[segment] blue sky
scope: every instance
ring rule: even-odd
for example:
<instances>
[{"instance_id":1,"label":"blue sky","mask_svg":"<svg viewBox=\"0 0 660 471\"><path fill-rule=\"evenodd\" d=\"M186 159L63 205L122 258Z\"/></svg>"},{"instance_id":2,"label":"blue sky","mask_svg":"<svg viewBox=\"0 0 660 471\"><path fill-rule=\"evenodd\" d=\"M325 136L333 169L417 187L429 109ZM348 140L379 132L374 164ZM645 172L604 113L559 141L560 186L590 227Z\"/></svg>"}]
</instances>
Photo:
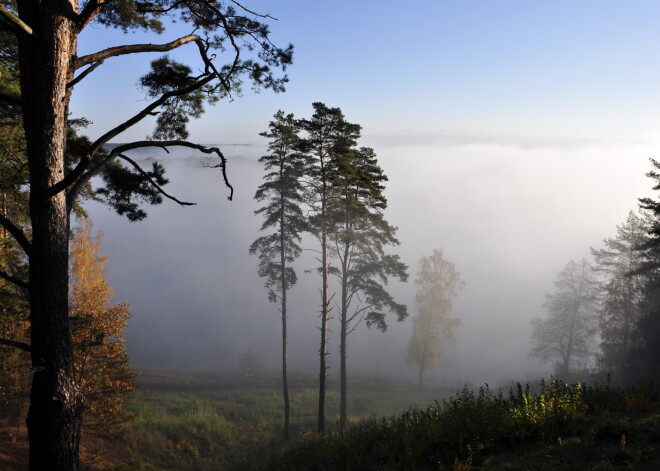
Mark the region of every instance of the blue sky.
<instances>
[{"instance_id":1,"label":"blue sky","mask_svg":"<svg viewBox=\"0 0 660 471\"><path fill-rule=\"evenodd\" d=\"M253 138L278 108L306 115L313 101L323 101L332 106L341 106L347 115L364 126L366 134L432 134L436 132L455 132L638 138L653 139L660 126L660 30L657 26L660 4L653 1L618 2L608 1L483 1L449 0L403 2L383 1L260 1L249 2L251 7L279 18L271 27L274 40L282 45L292 42L296 47L295 61L289 72L291 80L286 94L250 94L232 103L221 103L192 127L194 138L210 143L238 136L242 142ZM101 129L139 106L142 95L134 86L147 64L143 57L117 58L101 67L78 92L72 107L74 113L88 115ZM141 42L147 39L141 34L126 35L97 28L86 31L80 40L80 54L119 43ZM179 24L176 30L151 40L165 42L178 32L189 32ZM144 136L148 127L127 134L127 138ZM194 65L194 46L183 52Z\"/></svg>"}]
</instances>

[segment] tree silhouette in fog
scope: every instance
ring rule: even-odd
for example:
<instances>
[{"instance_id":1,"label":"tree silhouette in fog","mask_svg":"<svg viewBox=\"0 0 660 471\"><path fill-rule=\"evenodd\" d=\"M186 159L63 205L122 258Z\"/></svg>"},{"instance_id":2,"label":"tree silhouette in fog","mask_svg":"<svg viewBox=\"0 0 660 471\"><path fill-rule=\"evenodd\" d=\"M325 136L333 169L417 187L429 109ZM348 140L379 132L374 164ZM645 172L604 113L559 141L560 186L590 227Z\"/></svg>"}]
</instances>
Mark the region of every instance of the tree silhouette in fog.
<instances>
[{"instance_id":1,"label":"tree silhouette in fog","mask_svg":"<svg viewBox=\"0 0 660 471\"><path fill-rule=\"evenodd\" d=\"M266 181L260 185L255 194L255 200L267 203L254 213L265 218L260 231L272 229L272 232L255 240L250 247L250 253L259 256L259 276L266 279L265 285L269 301L279 303L282 323L282 376L284 407L284 438L288 440L290 433L290 406L288 386L287 363L287 291L297 282L297 276L291 265L301 254L301 233L308 227L301 206L303 200L303 177L305 173L305 155L300 152L299 124L292 114L285 115L282 111L278 111L269 125L269 131L260 134L270 140L268 148L270 153L260 158L266 172L264 177Z\"/></svg>"},{"instance_id":2,"label":"tree silhouette in fog","mask_svg":"<svg viewBox=\"0 0 660 471\"><path fill-rule=\"evenodd\" d=\"M436 249L430 256L424 256L420 259L415 281L417 290L415 300L417 307L417 314L412 318L413 324L413 332L408 346L406 359L409 366L419 368L419 384L423 386L423 376L425 371L436 367L444 346L446 342L454 342L456 330L460 324L460 320L450 316L453 306L453 299L465 285L453 263L445 259L441 250Z\"/></svg>"},{"instance_id":3,"label":"tree silhouette in fog","mask_svg":"<svg viewBox=\"0 0 660 471\"><path fill-rule=\"evenodd\" d=\"M586 369L594 355L594 343L596 331L596 315L598 307L598 283L593 269L587 260L583 259L578 263L571 260L563 270L559 272L554 283L556 292L547 295L544 305L549 315L546 319L537 318L532 321L532 350L530 355L538 359L543 363L549 362L554 364L557 375L568 377L572 369Z\"/></svg>"}]
</instances>

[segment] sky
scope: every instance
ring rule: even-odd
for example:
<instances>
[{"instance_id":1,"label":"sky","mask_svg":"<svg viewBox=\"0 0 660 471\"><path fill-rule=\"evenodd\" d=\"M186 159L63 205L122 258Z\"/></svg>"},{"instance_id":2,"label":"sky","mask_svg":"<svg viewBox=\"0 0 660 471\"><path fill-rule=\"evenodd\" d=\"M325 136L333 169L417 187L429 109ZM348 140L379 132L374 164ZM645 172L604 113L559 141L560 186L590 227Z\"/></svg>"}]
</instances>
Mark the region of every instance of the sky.
<instances>
[{"instance_id":1,"label":"sky","mask_svg":"<svg viewBox=\"0 0 660 471\"><path fill-rule=\"evenodd\" d=\"M135 157L164 159L171 182L167 191L200 204L186 209L169 203L150 210L145 222L129 223L99 204L87 204L93 222L105 232L104 251L109 258L108 275L118 299L133 305L134 317L127 340L133 361L145 365L159 363L180 367L233 368L240 352L253 347L276 365L279 317L256 274L257 260L246 253L260 226L252 197L263 173L256 160L265 150L266 140L259 136L278 109L310 117L312 101L341 107L349 121L363 125L361 144L374 148L389 179L387 219L399 228L400 247L394 248L414 273L419 257L440 247L462 274L467 286L456 301L455 316L462 320L455 345L447 347L434 377L452 383L490 381L543 373L548 369L529 359L529 320L544 315L542 305L556 275L569 260L587 257L636 206L636 198L650 194L649 157L660 157L660 31L656 23L660 10L658 2L563 1L543 2L483 0L321 2L315 1L250 1L250 8L276 16L270 27L275 43L296 45L286 93L251 92L219 104L191 124L191 141L219 144L230 159L229 175L237 193L231 203L217 173L201 168L201 157L183 151L166 157L157 153L142 153ZM125 57L109 60L75 89L71 112L94 122L86 131L93 138L127 118L147 103L136 84L152 57ZM356 371L415 378L403 361L412 322L392 323L386 334L360 329L349 342L350 363ZM318 279L302 272L315 264L308 253L298 264L300 281L292 295L290 357L293 368L313 369L317 347L316 323ZM188 31L179 23L159 38L90 26L80 38L79 56L116 44L167 41ZM414 312L414 284L392 283L392 292ZM126 131L117 141L142 139L151 132L151 122ZM194 46L177 53L176 58L194 64Z\"/></svg>"}]
</instances>

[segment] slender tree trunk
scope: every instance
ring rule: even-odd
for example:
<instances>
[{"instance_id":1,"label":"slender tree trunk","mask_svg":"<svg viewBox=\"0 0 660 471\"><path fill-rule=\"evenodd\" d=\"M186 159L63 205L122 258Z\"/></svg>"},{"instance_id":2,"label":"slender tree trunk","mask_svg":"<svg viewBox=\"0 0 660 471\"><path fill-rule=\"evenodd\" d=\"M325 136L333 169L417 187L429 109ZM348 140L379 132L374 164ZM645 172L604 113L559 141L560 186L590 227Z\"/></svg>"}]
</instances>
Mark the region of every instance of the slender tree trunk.
<instances>
[{"instance_id":1,"label":"slender tree trunk","mask_svg":"<svg viewBox=\"0 0 660 471\"><path fill-rule=\"evenodd\" d=\"M33 35L20 34L19 39L19 56L24 122L30 178L30 212L32 228L32 246L29 254L30 288L31 357L34 370L27 423L30 447L29 458L29 469L34 471L63 470L79 470L79 443L83 406L82 395L75 382L68 314L68 252L69 220L63 192L51 197L45 197L44 192L64 177L64 158L68 101L67 83L71 76L70 63L76 52L76 35L72 19L78 8L77 3L60 0L51 0L47 2L18 2L20 16L34 31Z\"/></svg>"},{"instance_id":2,"label":"slender tree trunk","mask_svg":"<svg viewBox=\"0 0 660 471\"><path fill-rule=\"evenodd\" d=\"M566 351L566 354L564 358L564 363L562 367L562 374L564 375L564 379L568 379L568 377L570 370L570 363L572 354L574 329L572 324L569 331L569 338Z\"/></svg>"},{"instance_id":3,"label":"slender tree trunk","mask_svg":"<svg viewBox=\"0 0 660 471\"><path fill-rule=\"evenodd\" d=\"M423 345L421 359L420 363L419 384L421 388L423 385L423 374L425 366L425 362L427 357L427 353L429 346L430 339L429 339L431 327L431 321L427 319L427 325L425 326L423 340Z\"/></svg>"},{"instance_id":4,"label":"slender tree trunk","mask_svg":"<svg viewBox=\"0 0 660 471\"><path fill-rule=\"evenodd\" d=\"M321 339L319 351L320 362L319 379L319 395L318 404L317 427L318 434L325 432L325 401L327 368L326 364L327 350L327 328L329 312L328 277L328 238L325 219L327 196L328 189L325 174L325 165L322 155L320 159L322 182L321 207L321 249L322 279L322 291L321 324L320 328L321 334Z\"/></svg>"},{"instance_id":5,"label":"slender tree trunk","mask_svg":"<svg viewBox=\"0 0 660 471\"><path fill-rule=\"evenodd\" d=\"M325 403L326 381L327 365L326 367L327 345L327 330L329 301L328 296L328 272L327 235L324 230L321 236L322 264L322 292L321 329L321 340L319 352L320 360L319 383L319 394L317 424L317 432L322 433L325 429Z\"/></svg>"},{"instance_id":6,"label":"slender tree trunk","mask_svg":"<svg viewBox=\"0 0 660 471\"><path fill-rule=\"evenodd\" d=\"M286 267L285 244L285 235L284 231L285 223L285 210L284 189L280 193L280 206L281 210L280 219L280 252L281 274L282 298L281 297L282 331L282 376L284 407L284 438L286 442L290 437L290 404L288 386L287 361L287 345L288 341L287 334L287 292ZM280 182L283 178L282 173L282 165L280 165Z\"/></svg>"},{"instance_id":7,"label":"slender tree trunk","mask_svg":"<svg viewBox=\"0 0 660 471\"><path fill-rule=\"evenodd\" d=\"M344 248L344 256L342 262L341 303L341 308L340 347L340 427L345 428L347 421L347 342L348 328L347 324L348 310L348 286L349 243L347 242Z\"/></svg>"},{"instance_id":8,"label":"slender tree trunk","mask_svg":"<svg viewBox=\"0 0 660 471\"><path fill-rule=\"evenodd\" d=\"M625 375L627 359L628 355L630 338L630 328L632 321L632 315L634 308L632 298L632 293L628 292L627 295L626 309L623 330L623 339L621 349L617 363L618 363L618 380L621 381Z\"/></svg>"}]
</instances>

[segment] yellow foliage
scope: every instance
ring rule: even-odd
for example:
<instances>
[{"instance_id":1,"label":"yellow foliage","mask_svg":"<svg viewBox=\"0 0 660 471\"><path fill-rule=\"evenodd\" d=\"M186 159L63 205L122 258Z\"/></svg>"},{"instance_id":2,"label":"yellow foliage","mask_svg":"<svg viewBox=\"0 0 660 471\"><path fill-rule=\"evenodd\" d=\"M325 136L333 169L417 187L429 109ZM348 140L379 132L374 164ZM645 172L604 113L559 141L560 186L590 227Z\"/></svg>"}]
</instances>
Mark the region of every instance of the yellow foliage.
<instances>
[{"instance_id":1,"label":"yellow foliage","mask_svg":"<svg viewBox=\"0 0 660 471\"><path fill-rule=\"evenodd\" d=\"M100 242L102 233L92 237L92 223L84 219L74 231L70 249L71 253L70 260L71 271L70 286L71 331L74 348L74 362L78 380L86 400L86 423L94 425L104 432L112 432L117 430L117 426L131 418L122 410L126 400L126 395L135 389L134 380L135 372L130 368L124 342L124 330L128 325L132 314L127 304L109 305L114 292L105 280L105 264L108 259L100 254Z\"/></svg>"},{"instance_id":2,"label":"yellow foliage","mask_svg":"<svg viewBox=\"0 0 660 471\"><path fill-rule=\"evenodd\" d=\"M417 313L413 318L413 334L408 346L406 361L411 368L420 367L420 381L424 370L435 368L445 342L453 342L456 330L461 321L450 316L453 305L453 300L457 295L458 291L463 288L464 282L461 278L453 263L445 259L441 250L435 249L429 257L423 256L420 261L415 281L417 289L416 297Z\"/></svg>"}]
</instances>

